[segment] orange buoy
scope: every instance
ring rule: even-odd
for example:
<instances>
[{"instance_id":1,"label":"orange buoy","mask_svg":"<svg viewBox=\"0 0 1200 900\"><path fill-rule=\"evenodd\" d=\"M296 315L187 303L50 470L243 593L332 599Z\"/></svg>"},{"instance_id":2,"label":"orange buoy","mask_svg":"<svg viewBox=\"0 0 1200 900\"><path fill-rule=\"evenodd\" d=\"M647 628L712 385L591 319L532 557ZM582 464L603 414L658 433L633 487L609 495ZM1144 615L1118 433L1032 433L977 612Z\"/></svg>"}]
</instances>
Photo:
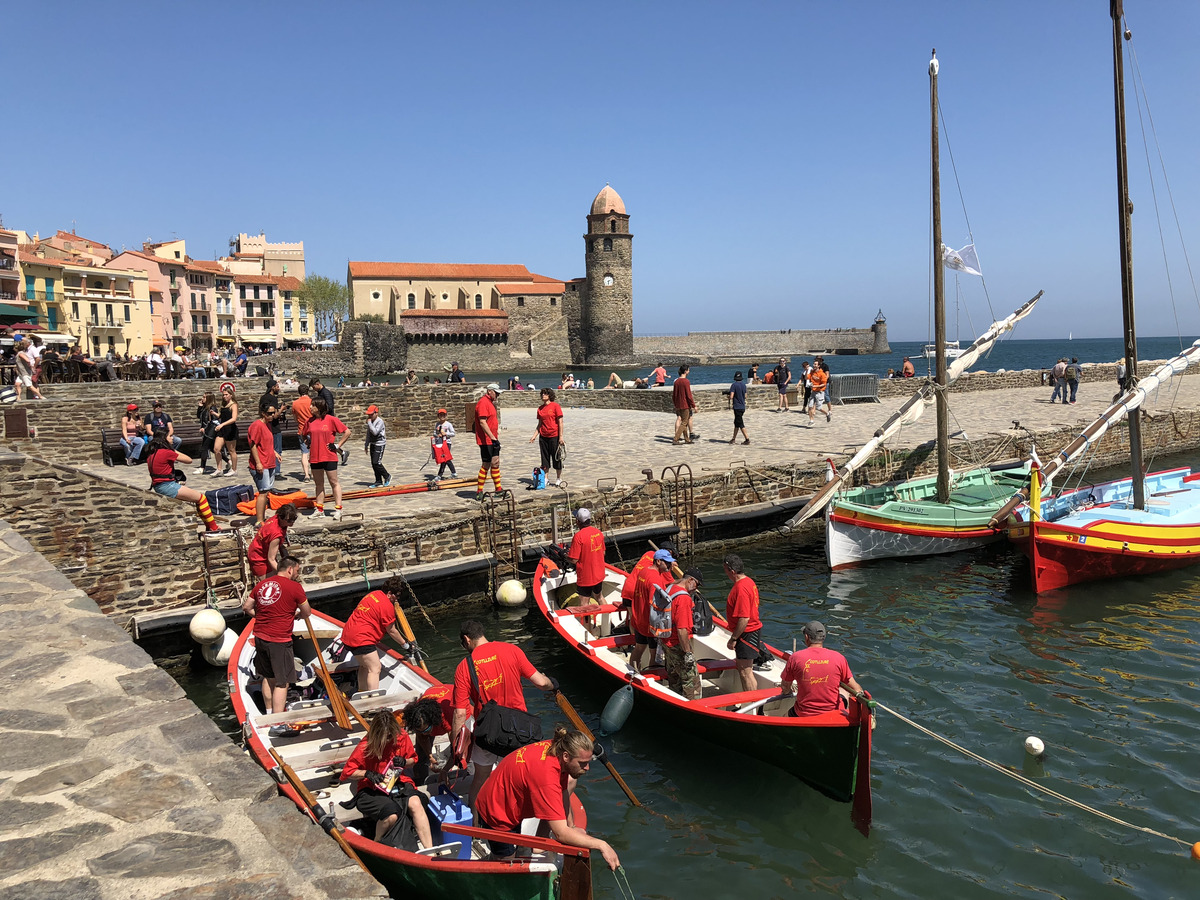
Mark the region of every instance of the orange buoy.
<instances>
[{"instance_id":1,"label":"orange buoy","mask_svg":"<svg viewBox=\"0 0 1200 900\"><path fill-rule=\"evenodd\" d=\"M1191 851L1191 855L1193 859L1200 860L1200 841L1192 845Z\"/></svg>"}]
</instances>

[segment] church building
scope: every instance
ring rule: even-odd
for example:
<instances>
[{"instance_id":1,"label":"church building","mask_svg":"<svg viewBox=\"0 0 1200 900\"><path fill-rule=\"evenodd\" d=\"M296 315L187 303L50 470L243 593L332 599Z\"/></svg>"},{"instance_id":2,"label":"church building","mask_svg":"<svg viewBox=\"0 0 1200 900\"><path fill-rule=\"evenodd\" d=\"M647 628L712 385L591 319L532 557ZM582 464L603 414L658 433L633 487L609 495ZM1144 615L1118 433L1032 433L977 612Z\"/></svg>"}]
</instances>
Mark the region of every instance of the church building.
<instances>
[{"instance_id":1,"label":"church building","mask_svg":"<svg viewBox=\"0 0 1200 900\"><path fill-rule=\"evenodd\" d=\"M433 371L454 360L466 370L500 371L555 368L577 364L611 364L632 359L632 236L625 206L619 195L607 184L594 199L586 221L584 277L565 281L531 272L521 264L349 262L350 319L371 315L403 329L410 368Z\"/></svg>"}]
</instances>

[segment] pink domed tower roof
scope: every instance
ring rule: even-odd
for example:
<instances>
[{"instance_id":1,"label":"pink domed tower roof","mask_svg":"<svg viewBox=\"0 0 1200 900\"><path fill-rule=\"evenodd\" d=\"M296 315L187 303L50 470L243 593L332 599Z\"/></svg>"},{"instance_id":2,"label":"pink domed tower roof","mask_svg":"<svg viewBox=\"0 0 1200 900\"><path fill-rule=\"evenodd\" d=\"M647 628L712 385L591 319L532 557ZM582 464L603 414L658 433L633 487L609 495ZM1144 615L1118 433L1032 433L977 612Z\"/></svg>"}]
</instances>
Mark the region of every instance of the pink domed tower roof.
<instances>
[{"instance_id":1,"label":"pink domed tower roof","mask_svg":"<svg viewBox=\"0 0 1200 900\"><path fill-rule=\"evenodd\" d=\"M622 199L616 191L607 185L596 195L591 208L591 215L603 215L609 213L626 214L626 209Z\"/></svg>"}]
</instances>

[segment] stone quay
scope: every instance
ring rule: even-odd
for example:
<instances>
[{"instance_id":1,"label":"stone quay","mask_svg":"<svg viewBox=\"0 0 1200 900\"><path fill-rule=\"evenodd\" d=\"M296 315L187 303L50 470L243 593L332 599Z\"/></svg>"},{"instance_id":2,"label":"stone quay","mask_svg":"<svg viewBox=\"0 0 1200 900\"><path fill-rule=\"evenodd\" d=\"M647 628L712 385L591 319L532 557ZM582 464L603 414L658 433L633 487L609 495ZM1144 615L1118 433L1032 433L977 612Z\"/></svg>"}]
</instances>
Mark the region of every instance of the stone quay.
<instances>
[{"instance_id":1,"label":"stone quay","mask_svg":"<svg viewBox=\"0 0 1200 900\"><path fill-rule=\"evenodd\" d=\"M214 726L132 640L129 632L142 617L194 611L213 589L235 628L243 545L251 531L239 520L205 547L192 506L151 494L145 468L104 465L98 430L115 426L125 403L161 399L178 422L189 422L199 393L213 384L174 381L49 386L48 400L7 406L0 478L0 587L0 612L7 624L3 671L9 686L0 704L0 793L13 813L0 841L0 897L364 897L382 894L319 830L276 792L275 784ZM776 530L825 479L826 458L842 463L916 387L912 382L881 382L880 402L841 405L809 426L803 412L774 412L778 393L773 386L750 386L746 423L752 443L731 445L732 423L724 385L697 386L696 443L676 447L669 389L564 391L565 487L525 491L537 455L533 391L501 394L503 479L511 494L479 505L470 487L346 502L342 522L305 514L291 533L307 585L361 589L363 576L474 562L529 571L528 552L567 534L570 510L587 505L604 532L632 537L610 547L610 561L621 565L645 548L632 535L677 533L681 547L742 537L781 541L819 540L819 525L782 539ZM1116 388L1112 371L1086 370L1077 405L1052 404L1037 371L968 375L949 392L955 466L1024 457L1033 441L1046 458L1104 409ZM474 477L479 457L463 417L477 384L334 390L337 413L353 431L343 485L352 490L372 480L361 439L365 406L378 405L389 427L386 463L394 483L423 482L435 409L444 405L461 434L453 446L460 476ZM1144 420L1144 446L1156 457L1200 448L1200 378L1181 377L1148 404ZM931 412L905 430L858 475L871 481L932 471L934 418ZM1127 431L1118 426L1099 441L1092 466L1128 460ZM298 455L286 450L280 490L302 489ZM237 379L247 415L264 388L262 379ZM190 475L188 484L205 490L250 479Z\"/></svg>"}]
</instances>

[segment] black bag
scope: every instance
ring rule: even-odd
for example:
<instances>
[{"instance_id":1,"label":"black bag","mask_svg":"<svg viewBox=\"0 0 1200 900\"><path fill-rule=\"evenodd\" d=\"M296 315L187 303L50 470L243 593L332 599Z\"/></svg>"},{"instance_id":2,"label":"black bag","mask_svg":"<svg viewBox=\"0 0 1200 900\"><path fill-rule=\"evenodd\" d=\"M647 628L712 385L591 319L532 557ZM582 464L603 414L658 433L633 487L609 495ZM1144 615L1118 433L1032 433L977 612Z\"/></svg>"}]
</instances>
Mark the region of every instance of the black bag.
<instances>
[{"instance_id":1,"label":"black bag","mask_svg":"<svg viewBox=\"0 0 1200 900\"><path fill-rule=\"evenodd\" d=\"M225 516L233 515L238 512L237 507L239 503L253 500L256 492L254 487L249 485L235 485L218 488L214 490L206 491L205 494L213 514Z\"/></svg>"},{"instance_id":2,"label":"black bag","mask_svg":"<svg viewBox=\"0 0 1200 900\"><path fill-rule=\"evenodd\" d=\"M694 603L693 612L693 631L695 636L702 637L710 635L713 631L714 627L712 608L698 590L693 590L692 595Z\"/></svg>"},{"instance_id":3,"label":"black bag","mask_svg":"<svg viewBox=\"0 0 1200 900\"><path fill-rule=\"evenodd\" d=\"M475 718L473 742L482 749L502 757L528 744L543 740L543 735L539 717L527 712L499 705L493 700L487 700ZM480 687L477 672L472 658L469 653L466 660L476 694L480 699L484 696Z\"/></svg>"}]
</instances>

